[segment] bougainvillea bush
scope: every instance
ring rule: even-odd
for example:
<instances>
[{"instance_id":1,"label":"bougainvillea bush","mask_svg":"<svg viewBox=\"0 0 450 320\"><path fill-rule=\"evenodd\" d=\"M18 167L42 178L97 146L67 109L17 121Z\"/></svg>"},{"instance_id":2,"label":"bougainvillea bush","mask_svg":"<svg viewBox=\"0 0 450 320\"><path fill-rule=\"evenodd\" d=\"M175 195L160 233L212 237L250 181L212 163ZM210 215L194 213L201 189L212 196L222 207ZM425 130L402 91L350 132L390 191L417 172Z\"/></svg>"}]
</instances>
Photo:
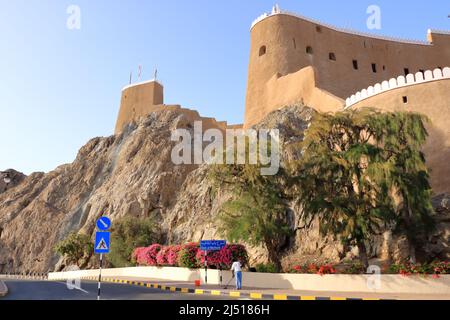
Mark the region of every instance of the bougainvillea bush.
<instances>
[{"instance_id":1,"label":"bougainvillea bush","mask_svg":"<svg viewBox=\"0 0 450 320\"><path fill-rule=\"evenodd\" d=\"M199 243L190 243L183 245L179 253L178 258L178 264L180 267L191 268L189 269L199 268L200 266L198 262L196 257L199 250Z\"/></svg>"},{"instance_id":2,"label":"bougainvillea bush","mask_svg":"<svg viewBox=\"0 0 450 320\"><path fill-rule=\"evenodd\" d=\"M178 266L179 251L180 252L182 248L182 246L180 245L173 245L175 246L170 246L168 247L167 256L167 262L169 266Z\"/></svg>"},{"instance_id":3,"label":"bougainvillea bush","mask_svg":"<svg viewBox=\"0 0 450 320\"><path fill-rule=\"evenodd\" d=\"M177 266L189 268L198 268L204 266L205 258L205 252L200 249L199 243L189 243L184 245L164 246L156 244L146 248L136 248L133 253L132 257L132 261L138 265L145 266ZM219 251L212 251L208 252L208 267L216 269L229 269L234 261L240 260L244 267L248 262L248 255L244 246L237 244L227 245Z\"/></svg>"},{"instance_id":4,"label":"bougainvillea bush","mask_svg":"<svg viewBox=\"0 0 450 320\"><path fill-rule=\"evenodd\" d=\"M323 275L328 274L335 274L336 270L333 265L329 264L321 265L311 264L307 264L309 265L296 265L291 268L291 273L313 274Z\"/></svg>"},{"instance_id":5,"label":"bougainvillea bush","mask_svg":"<svg viewBox=\"0 0 450 320\"><path fill-rule=\"evenodd\" d=\"M220 269L229 269L234 261L240 261L242 264L244 266L248 264L248 255L246 250L243 245L232 244L228 245L228 243L225 247L218 251L212 251L208 252L207 257L207 263L209 268ZM199 249L196 255L197 262L200 266L204 266L205 262L205 252Z\"/></svg>"},{"instance_id":6,"label":"bougainvillea bush","mask_svg":"<svg viewBox=\"0 0 450 320\"><path fill-rule=\"evenodd\" d=\"M434 278L439 278L441 275L450 273L450 262L446 261L435 261L431 263L415 264L410 262L406 262L398 264L395 264L390 267L390 271L404 276L418 275L422 275L424 276L429 275L433 275Z\"/></svg>"},{"instance_id":7,"label":"bougainvillea bush","mask_svg":"<svg viewBox=\"0 0 450 320\"><path fill-rule=\"evenodd\" d=\"M161 250L162 246L158 244L153 244L153 245L143 248L136 248L133 253L132 256L132 261L135 261L136 264L143 266L155 266L158 264L157 261L157 256L158 254Z\"/></svg>"},{"instance_id":8,"label":"bougainvillea bush","mask_svg":"<svg viewBox=\"0 0 450 320\"><path fill-rule=\"evenodd\" d=\"M162 266L167 266L169 265L168 260L168 255L167 257L170 247L168 246L163 246L160 251L157 253L156 258L157 265Z\"/></svg>"}]
</instances>

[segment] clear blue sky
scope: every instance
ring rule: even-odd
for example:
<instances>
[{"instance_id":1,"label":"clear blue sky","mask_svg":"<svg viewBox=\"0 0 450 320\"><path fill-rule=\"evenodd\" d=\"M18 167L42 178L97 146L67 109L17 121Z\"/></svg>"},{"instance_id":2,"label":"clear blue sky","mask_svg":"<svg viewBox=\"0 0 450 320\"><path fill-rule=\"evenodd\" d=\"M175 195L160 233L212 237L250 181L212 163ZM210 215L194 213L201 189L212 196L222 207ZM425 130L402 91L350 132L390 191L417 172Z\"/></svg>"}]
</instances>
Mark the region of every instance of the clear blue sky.
<instances>
[{"instance_id":1,"label":"clear blue sky","mask_svg":"<svg viewBox=\"0 0 450 320\"><path fill-rule=\"evenodd\" d=\"M143 79L152 78L153 68L158 67L160 78L165 86L165 101L196 109L203 115L240 124L243 119L249 44L249 28L253 20L261 14L269 11L276 0L109 0L0 0L0 170L13 168L28 174L35 171L50 171L59 165L73 161L79 148L91 138L112 134L118 110L121 90L127 83L130 70L136 70L140 63L144 68ZM367 7L372 4L380 5L382 16L382 29L375 33L425 40L427 28L450 29L450 2L446 0L427 1L357 0L351 1L319 0L315 1L279 0L280 7L335 25L366 31ZM71 30L66 28L67 8L72 3L81 8L81 30Z\"/></svg>"}]
</instances>

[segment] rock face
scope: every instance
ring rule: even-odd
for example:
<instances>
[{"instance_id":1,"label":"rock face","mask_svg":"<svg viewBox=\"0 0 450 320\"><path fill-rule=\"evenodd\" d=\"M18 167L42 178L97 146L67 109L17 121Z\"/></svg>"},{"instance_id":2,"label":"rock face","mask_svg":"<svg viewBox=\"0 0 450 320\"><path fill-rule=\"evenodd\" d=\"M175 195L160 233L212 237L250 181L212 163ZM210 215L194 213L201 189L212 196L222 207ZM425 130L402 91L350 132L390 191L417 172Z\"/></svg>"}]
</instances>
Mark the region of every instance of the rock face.
<instances>
[{"instance_id":1,"label":"rock face","mask_svg":"<svg viewBox=\"0 0 450 320\"><path fill-rule=\"evenodd\" d=\"M12 169L11 169L1 172L0 173L0 194L4 192L9 189L13 188L19 184L25 179L26 175L20 172L18 172Z\"/></svg>"},{"instance_id":2,"label":"rock face","mask_svg":"<svg viewBox=\"0 0 450 320\"><path fill-rule=\"evenodd\" d=\"M224 191L214 195L208 177L208 165L174 165L171 159L172 148L176 144L170 140L172 129L182 128L193 132L193 119L177 111L170 110L153 112L144 120L136 125L129 126L122 134L105 138L95 138L82 147L73 163L61 166L49 173L35 173L26 177L13 171L13 178L6 191L0 184L0 272L45 272L60 266L62 261L53 251L54 245L73 231L84 233L94 237L95 222L102 214L108 214L113 220L126 215L142 218L151 216L159 223L168 243L180 243L218 237L216 216L221 205L230 196ZM320 260L339 261L347 256L358 255L353 248L343 248L340 243L319 235L318 220L304 227L301 222L302 209L292 206L288 212L292 227L298 231L292 239L287 239L283 248L285 253L284 264L306 260ZM300 106L293 106L270 114L260 126L268 128L279 128L284 145L300 140L313 115L313 109ZM448 256L449 216L448 201L440 200L447 206L440 217L444 220L431 243L435 247L426 250ZM391 255L396 250L403 254L399 248L402 241L388 237L375 239L369 245L372 257L380 257L385 250ZM262 262L267 259L266 252L261 248L250 248L251 263ZM282 162L301 156L292 151L282 153Z\"/></svg>"}]
</instances>

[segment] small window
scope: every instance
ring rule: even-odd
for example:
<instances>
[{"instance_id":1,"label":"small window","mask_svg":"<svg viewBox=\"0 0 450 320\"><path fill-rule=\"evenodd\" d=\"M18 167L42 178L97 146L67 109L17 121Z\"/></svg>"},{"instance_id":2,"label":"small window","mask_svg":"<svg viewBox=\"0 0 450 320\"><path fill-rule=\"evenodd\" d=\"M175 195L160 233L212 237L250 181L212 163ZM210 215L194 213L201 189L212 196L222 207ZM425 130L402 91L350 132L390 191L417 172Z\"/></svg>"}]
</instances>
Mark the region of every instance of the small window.
<instances>
[{"instance_id":1,"label":"small window","mask_svg":"<svg viewBox=\"0 0 450 320\"><path fill-rule=\"evenodd\" d=\"M404 104L407 104L408 102L408 97L407 96L403 96L402 99Z\"/></svg>"},{"instance_id":2,"label":"small window","mask_svg":"<svg viewBox=\"0 0 450 320\"><path fill-rule=\"evenodd\" d=\"M418 71L424 74L425 72L425 70L423 69L421 69Z\"/></svg>"},{"instance_id":3,"label":"small window","mask_svg":"<svg viewBox=\"0 0 450 320\"><path fill-rule=\"evenodd\" d=\"M316 32L321 33L322 32L322 28L320 26L316 26Z\"/></svg>"},{"instance_id":4,"label":"small window","mask_svg":"<svg viewBox=\"0 0 450 320\"><path fill-rule=\"evenodd\" d=\"M265 55L267 50L266 47L267 46L261 46L259 52L259 56L261 56Z\"/></svg>"},{"instance_id":5,"label":"small window","mask_svg":"<svg viewBox=\"0 0 450 320\"><path fill-rule=\"evenodd\" d=\"M386 70L386 66L384 64L382 68L383 70L384 72Z\"/></svg>"},{"instance_id":6,"label":"small window","mask_svg":"<svg viewBox=\"0 0 450 320\"><path fill-rule=\"evenodd\" d=\"M313 48L310 46L309 45L306 49L306 53L312 55L313 53Z\"/></svg>"},{"instance_id":7,"label":"small window","mask_svg":"<svg viewBox=\"0 0 450 320\"><path fill-rule=\"evenodd\" d=\"M357 60L353 60L353 67L356 71L357 70L359 69L358 65L358 61Z\"/></svg>"},{"instance_id":8,"label":"small window","mask_svg":"<svg viewBox=\"0 0 450 320\"><path fill-rule=\"evenodd\" d=\"M372 63L372 71L373 73L377 73L377 67L375 63Z\"/></svg>"},{"instance_id":9,"label":"small window","mask_svg":"<svg viewBox=\"0 0 450 320\"><path fill-rule=\"evenodd\" d=\"M330 54L329 52L329 60L336 61L336 57L335 53L331 52Z\"/></svg>"},{"instance_id":10,"label":"small window","mask_svg":"<svg viewBox=\"0 0 450 320\"><path fill-rule=\"evenodd\" d=\"M297 49L296 42L295 38L293 38L293 43L294 49Z\"/></svg>"},{"instance_id":11,"label":"small window","mask_svg":"<svg viewBox=\"0 0 450 320\"><path fill-rule=\"evenodd\" d=\"M409 73L410 74L409 68L404 68L404 73L406 77Z\"/></svg>"}]
</instances>

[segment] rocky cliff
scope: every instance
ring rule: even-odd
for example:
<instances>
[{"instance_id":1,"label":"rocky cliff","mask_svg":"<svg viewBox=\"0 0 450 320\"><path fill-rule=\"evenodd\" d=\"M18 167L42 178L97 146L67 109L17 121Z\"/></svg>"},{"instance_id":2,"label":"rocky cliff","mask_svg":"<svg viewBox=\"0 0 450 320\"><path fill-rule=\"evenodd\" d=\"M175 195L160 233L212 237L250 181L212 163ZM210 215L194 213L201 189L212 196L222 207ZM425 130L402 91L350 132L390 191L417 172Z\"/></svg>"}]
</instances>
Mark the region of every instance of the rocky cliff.
<instances>
[{"instance_id":1,"label":"rocky cliff","mask_svg":"<svg viewBox=\"0 0 450 320\"><path fill-rule=\"evenodd\" d=\"M34 173L27 177L23 176L6 188L0 187L0 272L42 272L54 269L60 259L53 251L54 245L73 231L81 232L94 236L96 219L106 213L113 219L127 215L139 218L151 216L157 220L168 243L180 243L218 237L215 217L220 206L230 196L224 191L213 196L212 187L207 177L208 165L174 165L171 160L173 143L170 139L172 129L181 128L193 131L193 119L175 110L153 112L138 124L129 126L122 134L105 138L95 138L82 147L73 163L61 166L48 173ZM317 220L307 227L300 223L301 209L292 207L289 212L292 227L297 230L296 236L286 240L284 264L309 259L338 261L358 254L351 248L344 248L337 242L319 235ZM260 126L279 129L285 145L301 139L303 132L307 127L314 111L306 107L296 106L271 113ZM371 247L372 257L380 257L384 253L402 255L402 237L387 236L372 240ZM427 246L428 251L449 256L442 246L449 248L449 212L448 207L439 213L443 221L433 241L433 246ZM260 248L251 248L252 262L266 260L266 253ZM287 161L300 155L292 151L283 153L282 160ZM439 203L445 202L445 196Z\"/></svg>"}]
</instances>

